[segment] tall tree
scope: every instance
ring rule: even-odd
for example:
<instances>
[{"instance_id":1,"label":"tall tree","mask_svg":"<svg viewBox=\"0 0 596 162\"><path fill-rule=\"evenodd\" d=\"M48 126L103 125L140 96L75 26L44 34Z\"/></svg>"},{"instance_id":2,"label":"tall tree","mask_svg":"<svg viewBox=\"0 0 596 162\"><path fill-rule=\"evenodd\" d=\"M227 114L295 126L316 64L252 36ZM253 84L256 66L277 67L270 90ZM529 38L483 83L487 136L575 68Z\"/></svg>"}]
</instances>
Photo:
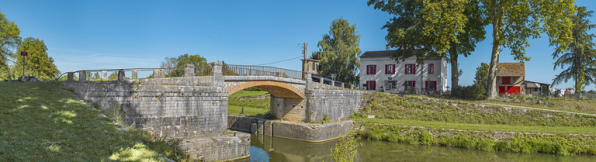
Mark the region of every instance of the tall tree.
<instances>
[{"instance_id":1,"label":"tall tree","mask_svg":"<svg viewBox=\"0 0 596 162\"><path fill-rule=\"evenodd\" d=\"M450 60L452 71L451 83L453 88L457 87L461 71L458 67L458 56L463 54L465 58L474 51L477 43L485 38L485 18L481 10L479 0L468 0L442 1L434 0L430 1L420 0L369 0L368 5L374 5L374 8L396 15L382 28L386 28L388 32L386 38L390 46L399 48L391 57L399 62L413 56L417 56L417 62L421 64L425 56L429 53L434 53L446 57Z\"/></svg>"},{"instance_id":2,"label":"tall tree","mask_svg":"<svg viewBox=\"0 0 596 162\"><path fill-rule=\"evenodd\" d=\"M10 72L11 70L9 69L8 62L9 57L13 57L12 52L19 44L21 39L20 35L20 31L17 26L14 22L7 19L4 14L0 13L0 80L9 79L11 75Z\"/></svg>"},{"instance_id":3,"label":"tall tree","mask_svg":"<svg viewBox=\"0 0 596 162\"><path fill-rule=\"evenodd\" d=\"M534 39L539 38L541 33L546 33L549 37L549 42L558 44L561 49L567 49L572 39L571 34L572 22L570 17L575 11L574 0L517 0L513 1L509 0L481 0L483 8L488 17L487 21L492 25L492 30L493 44L488 76L489 86L489 94L488 99L493 99L497 97L496 83L499 59L499 55L501 51L501 47L510 49L515 60L524 61L528 61L531 59L525 56L525 47L530 46L528 39Z\"/></svg>"},{"instance_id":4,"label":"tall tree","mask_svg":"<svg viewBox=\"0 0 596 162\"><path fill-rule=\"evenodd\" d=\"M17 60L12 68L15 70L15 76L22 76L23 64L23 59L25 59L25 75L29 75L36 76L40 80L54 80L56 76L60 73L54 64L54 61L52 57L48 57L46 44L42 40L35 38L29 37L24 39L22 43L18 48L17 52L12 55L17 58ZM19 51L24 51L28 52L28 56L21 56Z\"/></svg>"},{"instance_id":5,"label":"tall tree","mask_svg":"<svg viewBox=\"0 0 596 162\"><path fill-rule=\"evenodd\" d=\"M356 29L356 24L350 25L347 20L341 18L332 21L330 29L328 34L324 34L322 40L318 42L319 51L313 52L313 58L319 59L320 67L319 71L320 75L326 76L336 75L335 79L339 81L349 83L355 85L359 85L358 71L360 64L359 56L362 52L359 47L360 38L360 34L357 34Z\"/></svg>"},{"instance_id":6,"label":"tall tree","mask_svg":"<svg viewBox=\"0 0 596 162\"><path fill-rule=\"evenodd\" d=\"M556 46L556 50L552 53L553 59L557 59L554 65L554 69L568 67L564 70L553 79L553 86L563 82L567 82L569 79L573 79L575 83L575 88L576 92L581 92L585 86L595 82L596 76L596 51L594 48L595 43L593 43L594 34L588 34L588 31L596 26L596 25L590 23L589 16L590 18L595 11L586 11L586 7L578 7L576 14L572 16L573 23L574 25L572 30L573 42L569 44L569 48L565 49L557 43L552 43L551 46Z\"/></svg>"},{"instance_id":7,"label":"tall tree","mask_svg":"<svg viewBox=\"0 0 596 162\"><path fill-rule=\"evenodd\" d=\"M482 62L480 66L476 68L476 72L474 80L474 85L484 88L486 93L487 91L489 87L488 84L488 79L487 74L488 76L489 65L486 63Z\"/></svg>"},{"instance_id":8,"label":"tall tree","mask_svg":"<svg viewBox=\"0 0 596 162\"><path fill-rule=\"evenodd\" d=\"M178 69L176 70L166 70L166 77L180 77L184 75L184 69L183 69L186 64L193 64L196 68L208 66L207 60L199 55L193 55L185 54L179 56L175 58L166 57L164 61L162 62L161 67L161 68L174 69ZM198 69L201 70L209 70L207 69Z\"/></svg>"}]
</instances>

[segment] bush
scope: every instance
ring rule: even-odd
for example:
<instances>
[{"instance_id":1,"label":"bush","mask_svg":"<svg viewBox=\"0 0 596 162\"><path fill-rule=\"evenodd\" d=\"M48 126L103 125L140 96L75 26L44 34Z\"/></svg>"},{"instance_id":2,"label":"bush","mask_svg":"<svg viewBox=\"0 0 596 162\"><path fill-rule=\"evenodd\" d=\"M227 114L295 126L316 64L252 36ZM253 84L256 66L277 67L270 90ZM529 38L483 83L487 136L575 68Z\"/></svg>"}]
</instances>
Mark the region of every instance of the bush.
<instances>
[{"instance_id":1,"label":"bush","mask_svg":"<svg viewBox=\"0 0 596 162\"><path fill-rule=\"evenodd\" d=\"M453 97L464 99L473 100L482 100L486 98L487 97L487 93L485 89L481 87L476 85L471 85L473 86L460 86L452 88L451 95Z\"/></svg>"}]
</instances>

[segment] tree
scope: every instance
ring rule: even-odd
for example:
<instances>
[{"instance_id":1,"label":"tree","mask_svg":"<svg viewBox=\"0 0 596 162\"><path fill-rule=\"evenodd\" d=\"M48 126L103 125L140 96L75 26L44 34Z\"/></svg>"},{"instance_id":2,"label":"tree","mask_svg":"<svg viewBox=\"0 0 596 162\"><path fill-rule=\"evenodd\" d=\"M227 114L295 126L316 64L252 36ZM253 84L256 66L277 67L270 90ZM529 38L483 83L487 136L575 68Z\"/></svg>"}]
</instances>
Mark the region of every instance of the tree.
<instances>
[{"instance_id":1,"label":"tree","mask_svg":"<svg viewBox=\"0 0 596 162\"><path fill-rule=\"evenodd\" d=\"M595 11L586 11L586 7L578 7L577 14L572 16L573 23L574 25L572 29L573 42L569 44L569 48L565 49L557 43L552 43L551 46L556 46L556 50L552 53L553 59L557 59L554 65L554 69L568 67L564 70L553 79L553 86L569 80L569 79L573 79L575 83L574 89L578 92L582 91L586 85L594 83L596 76L596 51L594 48L593 38L596 36L593 34L588 34L588 31L596 26L596 25L590 23L589 16L590 18Z\"/></svg>"},{"instance_id":2,"label":"tree","mask_svg":"<svg viewBox=\"0 0 596 162\"><path fill-rule=\"evenodd\" d=\"M14 22L7 19L4 14L0 13L0 81L6 79L11 79L10 69L8 65L9 58L14 56L12 55L13 51L11 51L19 45L21 39L20 35L20 31L17 26Z\"/></svg>"},{"instance_id":3,"label":"tree","mask_svg":"<svg viewBox=\"0 0 596 162\"><path fill-rule=\"evenodd\" d=\"M501 51L501 47L510 49L515 60L524 61L528 61L531 59L525 56L525 47L529 46L528 39L534 39L539 38L541 33L546 33L549 37L549 42L559 44L561 49L567 49L572 39L571 34L572 22L570 17L575 11L574 0L543 1L541 0L519 0L515 1L493 0L481 0L483 8L488 19L487 20L492 26L493 45L492 50L488 76L489 86L489 94L488 99L493 99L497 97L496 81L496 77L498 69L499 55Z\"/></svg>"},{"instance_id":4,"label":"tree","mask_svg":"<svg viewBox=\"0 0 596 162\"><path fill-rule=\"evenodd\" d=\"M486 63L481 63L481 66L477 67L476 70L477 70L476 73L474 80L474 85L481 87L487 92L488 88L489 88L488 83L488 76L489 65Z\"/></svg>"},{"instance_id":5,"label":"tree","mask_svg":"<svg viewBox=\"0 0 596 162\"><path fill-rule=\"evenodd\" d=\"M458 67L458 56L463 54L465 58L474 51L477 43L485 39L485 17L480 9L478 0L433 1L415 0L392 0L388 1L380 0L369 0L368 5L374 5L374 8L387 12L396 16L383 26L388 32L386 38L390 46L398 48L392 56L397 62L401 61L416 55L418 63L423 63L424 57L430 53L435 53L440 56L446 57L450 60L452 72L452 88L457 87L461 71ZM449 34L440 34L442 33L451 33ZM449 55L445 55L448 51Z\"/></svg>"},{"instance_id":6,"label":"tree","mask_svg":"<svg viewBox=\"0 0 596 162\"><path fill-rule=\"evenodd\" d=\"M172 69L177 69L175 70L166 70L166 77L182 77L184 74L184 68L186 64L193 64L196 68L209 66L206 59L197 54L198 55L191 55L185 54L177 57L178 58L174 58L166 57L162 64L161 63L161 68ZM209 70L207 69L198 69L201 70Z\"/></svg>"},{"instance_id":7,"label":"tree","mask_svg":"<svg viewBox=\"0 0 596 162\"><path fill-rule=\"evenodd\" d=\"M18 48L17 52L12 55L17 58L17 60L12 68L15 70L15 76L22 76L23 64L23 60L25 57L25 75L31 76L36 76L40 80L55 80L54 77L60 73L54 64L54 61L52 57L48 57L46 44L41 40L36 38L28 37L22 43ZM28 51L28 56L20 56L20 51Z\"/></svg>"},{"instance_id":8,"label":"tree","mask_svg":"<svg viewBox=\"0 0 596 162\"><path fill-rule=\"evenodd\" d=\"M350 25L347 20L341 18L332 21L330 29L328 34L324 34L322 40L318 42L319 51L313 52L313 58L319 59L320 66L319 73L323 76L331 76L331 74L336 74L334 79L343 82L349 83L355 85L359 84L358 70L360 65L359 55L362 53L359 47L360 35L355 33L356 24Z\"/></svg>"}]
</instances>

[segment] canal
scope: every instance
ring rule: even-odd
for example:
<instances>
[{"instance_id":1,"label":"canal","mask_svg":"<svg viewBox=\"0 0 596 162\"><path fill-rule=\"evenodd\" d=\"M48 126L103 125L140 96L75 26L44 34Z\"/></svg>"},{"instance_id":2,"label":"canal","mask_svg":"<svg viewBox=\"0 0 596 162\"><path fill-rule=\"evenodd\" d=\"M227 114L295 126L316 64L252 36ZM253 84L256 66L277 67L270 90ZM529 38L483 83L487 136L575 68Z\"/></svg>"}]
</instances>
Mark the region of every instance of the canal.
<instances>
[{"instance_id":1,"label":"canal","mask_svg":"<svg viewBox=\"0 0 596 162\"><path fill-rule=\"evenodd\" d=\"M528 154L497 152L490 152L447 147L437 146L412 145L394 142L358 140L358 151L355 161L362 162L431 162L435 161L448 162L481 161L485 161L508 162L513 161L536 162L579 162L588 161L592 162L596 161L596 156L587 155L565 156L561 156L545 154ZM265 162L319 162L321 161L332 162L331 151L339 140L335 140L319 143L311 143L274 137L252 134L251 139L250 158L243 159L238 161Z\"/></svg>"}]
</instances>

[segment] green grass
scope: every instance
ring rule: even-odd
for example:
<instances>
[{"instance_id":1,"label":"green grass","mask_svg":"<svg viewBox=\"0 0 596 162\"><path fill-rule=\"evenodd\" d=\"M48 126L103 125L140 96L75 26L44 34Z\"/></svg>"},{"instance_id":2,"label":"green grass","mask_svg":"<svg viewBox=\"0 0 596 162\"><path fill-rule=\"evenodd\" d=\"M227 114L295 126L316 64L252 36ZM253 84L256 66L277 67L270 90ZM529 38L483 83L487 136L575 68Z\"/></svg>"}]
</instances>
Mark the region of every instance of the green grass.
<instances>
[{"instance_id":1,"label":"green grass","mask_svg":"<svg viewBox=\"0 0 596 162\"><path fill-rule=\"evenodd\" d=\"M412 126L417 126L431 128L457 129L460 130L470 130L493 131L522 132L545 133L556 133L579 134L596 134L596 128L592 127L560 127L538 126L522 126L500 125L477 124L455 123L450 123L434 121L403 120L395 119L388 119L366 118L354 118L353 120L357 121L361 121L367 123L374 123L391 125Z\"/></svg>"},{"instance_id":2,"label":"green grass","mask_svg":"<svg viewBox=\"0 0 596 162\"><path fill-rule=\"evenodd\" d=\"M266 115L269 111L269 109L260 108L248 107L244 107L244 116L257 117L261 117ZM229 105L228 108L228 114L231 115L242 116L241 111L242 111L242 107L240 106Z\"/></svg>"},{"instance_id":3,"label":"green grass","mask_svg":"<svg viewBox=\"0 0 596 162\"><path fill-rule=\"evenodd\" d=\"M239 91L229 96L230 98L247 97L259 96L263 95L267 95L270 94L266 91L250 91L242 90L240 91Z\"/></svg>"},{"instance_id":4,"label":"green grass","mask_svg":"<svg viewBox=\"0 0 596 162\"><path fill-rule=\"evenodd\" d=\"M44 83L0 83L0 161L109 161L113 160L120 161L164 161L164 159L158 156L158 151L163 154L180 153L179 151L168 152L164 147L170 147L158 142L151 142L152 140L147 138L147 134L138 131L131 133L119 130L117 125L112 124L113 120L101 116L99 110L94 110L77 99L75 95L63 89L55 82L48 82ZM150 147L162 145L161 152ZM143 141L146 145L139 143Z\"/></svg>"},{"instance_id":5,"label":"green grass","mask_svg":"<svg viewBox=\"0 0 596 162\"><path fill-rule=\"evenodd\" d=\"M269 92L263 91L252 91L242 90L231 95L228 102L228 114L233 115L242 116L246 116L262 118L269 118L270 103L270 99L268 97ZM263 99L259 99L241 100L238 98L243 97L250 97L261 96L264 95L268 98ZM244 106L244 114L241 114L242 108Z\"/></svg>"},{"instance_id":6,"label":"green grass","mask_svg":"<svg viewBox=\"0 0 596 162\"><path fill-rule=\"evenodd\" d=\"M562 134L548 135L542 134L506 133L506 135L492 131L469 131L451 130L432 128L414 128L407 126L385 125L367 123L363 125L367 128L356 133L361 138L373 140L380 140L412 144L435 145L490 151L498 151L528 153L542 153L562 155L596 155L596 136L590 135L576 135Z\"/></svg>"},{"instance_id":7,"label":"green grass","mask_svg":"<svg viewBox=\"0 0 596 162\"><path fill-rule=\"evenodd\" d=\"M566 99L561 97L541 98L540 104L532 103L516 103L499 101L481 100L473 101L475 100L465 100L454 98L440 98L422 95L407 95L413 97L422 97L438 99L452 101L468 103L473 103L473 104L485 102L486 103L490 103L507 105L520 106L534 108L554 110L581 113L596 114L596 100L584 99L585 100ZM525 97L517 97L518 99ZM548 101L548 107L546 104ZM530 98L529 96L525 98Z\"/></svg>"},{"instance_id":8,"label":"green grass","mask_svg":"<svg viewBox=\"0 0 596 162\"><path fill-rule=\"evenodd\" d=\"M573 115L561 112L550 112L537 110L511 109L507 109L496 106L477 107L472 103L463 101L451 100L447 105L445 100L437 102L430 99L426 99L415 96L405 96L383 93L374 93L371 97L368 104L362 112L362 116L371 115L375 115L377 118L425 121L436 121L452 123L484 124L497 125L530 126L560 126L583 127L592 127L596 126L596 117L585 115Z\"/></svg>"},{"instance_id":9,"label":"green grass","mask_svg":"<svg viewBox=\"0 0 596 162\"><path fill-rule=\"evenodd\" d=\"M520 106L536 108L545 109L564 111L571 112L585 113L592 114L596 114L596 100L578 100L570 99L554 98L549 99L543 99L540 104L516 103L507 103L499 101L481 101L484 102L499 104L502 104ZM546 102L549 102L547 107Z\"/></svg>"},{"instance_id":10,"label":"green grass","mask_svg":"<svg viewBox=\"0 0 596 162\"><path fill-rule=\"evenodd\" d=\"M380 140L413 144L437 145L489 151L500 151L526 153L544 153L562 155L572 155L585 154L596 155L596 117L585 115L576 115L560 112L552 112L539 110L507 109L496 106L488 106L484 107L476 106L477 102L452 99L427 99L426 96L408 95L404 96L384 93L374 93L361 114L353 114L352 119L363 122L365 129L358 132L358 136L365 139ZM377 118L362 118L368 115L375 115Z\"/></svg>"}]
</instances>

